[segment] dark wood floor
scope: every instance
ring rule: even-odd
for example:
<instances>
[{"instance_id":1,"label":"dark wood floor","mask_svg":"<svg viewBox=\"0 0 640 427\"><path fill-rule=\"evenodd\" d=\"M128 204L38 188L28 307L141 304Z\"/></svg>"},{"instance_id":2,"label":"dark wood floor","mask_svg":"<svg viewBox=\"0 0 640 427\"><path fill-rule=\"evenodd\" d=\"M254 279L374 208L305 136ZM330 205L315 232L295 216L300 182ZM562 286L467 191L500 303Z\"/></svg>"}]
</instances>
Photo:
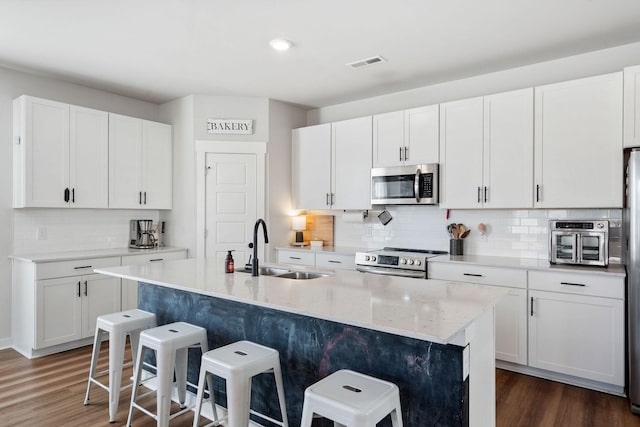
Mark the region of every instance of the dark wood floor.
<instances>
[{"instance_id":1,"label":"dark wood floor","mask_svg":"<svg viewBox=\"0 0 640 427\"><path fill-rule=\"evenodd\" d=\"M0 426L67 426L71 427L108 426L120 426L126 423L130 390L123 391L116 424L110 424L108 420L108 404L107 393L98 387L93 388L91 402L89 406L83 406L91 348L86 347L30 361L12 350L0 350ZM625 427L640 426L640 418L629 411L627 399L505 371L498 369L496 377L497 427L545 427L549 426L576 427ZM193 421L192 413L187 413L172 421L171 427L189 427ZM151 427L155 425L152 419L137 411L134 419L136 427ZM107 354L105 344L102 353L100 370L106 368Z\"/></svg>"}]
</instances>

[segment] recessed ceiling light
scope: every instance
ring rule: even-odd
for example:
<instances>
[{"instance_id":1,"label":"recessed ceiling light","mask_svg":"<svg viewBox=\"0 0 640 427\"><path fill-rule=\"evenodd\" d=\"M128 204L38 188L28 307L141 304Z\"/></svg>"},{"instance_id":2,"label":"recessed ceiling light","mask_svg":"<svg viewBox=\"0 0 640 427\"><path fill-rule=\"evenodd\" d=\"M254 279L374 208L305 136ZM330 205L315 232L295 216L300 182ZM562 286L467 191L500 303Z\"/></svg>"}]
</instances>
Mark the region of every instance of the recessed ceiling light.
<instances>
[{"instance_id":1,"label":"recessed ceiling light","mask_svg":"<svg viewBox=\"0 0 640 427\"><path fill-rule=\"evenodd\" d=\"M270 41L270 43L271 47L276 50L281 51L285 51L292 47L293 45L294 44L290 41L285 39L274 39Z\"/></svg>"}]
</instances>

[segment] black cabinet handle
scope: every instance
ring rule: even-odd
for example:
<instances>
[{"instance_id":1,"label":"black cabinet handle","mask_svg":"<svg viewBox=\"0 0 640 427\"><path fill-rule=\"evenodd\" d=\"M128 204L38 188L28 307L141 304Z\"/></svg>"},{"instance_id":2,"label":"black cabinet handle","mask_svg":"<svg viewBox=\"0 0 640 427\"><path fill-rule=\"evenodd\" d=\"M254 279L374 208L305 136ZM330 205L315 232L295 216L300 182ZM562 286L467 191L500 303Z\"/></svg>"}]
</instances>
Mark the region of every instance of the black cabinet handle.
<instances>
[{"instance_id":1,"label":"black cabinet handle","mask_svg":"<svg viewBox=\"0 0 640 427\"><path fill-rule=\"evenodd\" d=\"M142 193L140 190L139 195L139 203L141 206L142 202Z\"/></svg>"},{"instance_id":2,"label":"black cabinet handle","mask_svg":"<svg viewBox=\"0 0 640 427\"><path fill-rule=\"evenodd\" d=\"M564 282L559 283L562 285L574 286L583 287L587 287L585 286L587 285L578 283Z\"/></svg>"},{"instance_id":3,"label":"black cabinet handle","mask_svg":"<svg viewBox=\"0 0 640 427\"><path fill-rule=\"evenodd\" d=\"M80 280L77 284L77 296L80 297L81 297L81 284Z\"/></svg>"},{"instance_id":4,"label":"black cabinet handle","mask_svg":"<svg viewBox=\"0 0 640 427\"><path fill-rule=\"evenodd\" d=\"M85 269L90 268L93 266L91 265L85 265L87 266L82 266L74 267L74 270Z\"/></svg>"},{"instance_id":5,"label":"black cabinet handle","mask_svg":"<svg viewBox=\"0 0 640 427\"><path fill-rule=\"evenodd\" d=\"M533 305L533 301L534 301L533 297L530 297L530 316L533 316L534 312Z\"/></svg>"},{"instance_id":6,"label":"black cabinet handle","mask_svg":"<svg viewBox=\"0 0 640 427\"><path fill-rule=\"evenodd\" d=\"M332 263L336 263L340 264L343 262L336 260L330 260L327 262Z\"/></svg>"},{"instance_id":7,"label":"black cabinet handle","mask_svg":"<svg viewBox=\"0 0 640 427\"><path fill-rule=\"evenodd\" d=\"M329 206L329 193L326 193L326 205Z\"/></svg>"},{"instance_id":8,"label":"black cabinet handle","mask_svg":"<svg viewBox=\"0 0 640 427\"><path fill-rule=\"evenodd\" d=\"M536 185L536 202L540 202L540 185Z\"/></svg>"},{"instance_id":9,"label":"black cabinet handle","mask_svg":"<svg viewBox=\"0 0 640 427\"><path fill-rule=\"evenodd\" d=\"M463 273L464 276L481 277L483 277L483 275L481 274L465 273Z\"/></svg>"},{"instance_id":10,"label":"black cabinet handle","mask_svg":"<svg viewBox=\"0 0 640 427\"><path fill-rule=\"evenodd\" d=\"M163 258L160 258L156 259L150 259L150 263L151 262L163 261Z\"/></svg>"},{"instance_id":11,"label":"black cabinet handle","mask_svg":"<svg viewBox=\"0 0 640 427\"><path fill-rule=\"evenodd\" d=\"M145 190L144 195L144 203L146 206L147 202L147 194Z\"/></svg>"},{"instance_id":12,"label":"black cabinet handle","mask_svg":"<svg viewBox=\"0 0 640 427\"><path fill-rule=\"evenodd\" d=\"M300 260L302 259L300 257L296 257L290 256L289 259Z\"/></svg>"},{"instance_id":13,"label":"black cabinet handle","mask_svg":"<svg viewBox=\"0 0 640 427\"><path fill-rule=\"evenodd\" d=\"M72 203L75 203L75 189L76 188L72 189Z\"/></svg>"},{"instance_id":14,"label":"black cabinet handle","mask_svg":"<svg viewBox=\"0 0 640 427\"><path fill-rule=\"evenodd\" d=\"M86 296L88 296L88 284L86 280L85 279L84 286L85 287L84 294Z\"/></svg>"},{"instance_id":15,"label":"black cabinet handle","mask_svg":"<svg viewBox=\"0 0 640 427\"><path fill-rule=\"evenodd\" d=\"M64 200L65 202L69 202L69 188L65 188L64 193Z\"/></svg>"},{"instance_id":16,"label":"black cabinet handle","mask_svg":"<svg viewBox=\"0 0 640 427\"><path fill-rule=\"evenodd\" d=\"M488 199L487 195L488 189L488 188L486 185L484 188L484 203L487 203Z\"/></svg>"},{"instance_id":17,"label":"black cabinet handle","mask_svg":"<svg viewBox=\"0 0 640 427\"><path fill-rule=\"evenodd\" d=\"M481 188L479 185L477 188L477 203L481 203Z\"/></svg>"},{"instance_id":18,"label":"black cabinet handle","mask_svg":"<svg viewBox=\"0 0 640 427\"><path fill-rule=\"evenodd\" d=\"M402 161L403 160L402 155L402 147L399 147L399 161Z\"/></svg>"}]
</instances>

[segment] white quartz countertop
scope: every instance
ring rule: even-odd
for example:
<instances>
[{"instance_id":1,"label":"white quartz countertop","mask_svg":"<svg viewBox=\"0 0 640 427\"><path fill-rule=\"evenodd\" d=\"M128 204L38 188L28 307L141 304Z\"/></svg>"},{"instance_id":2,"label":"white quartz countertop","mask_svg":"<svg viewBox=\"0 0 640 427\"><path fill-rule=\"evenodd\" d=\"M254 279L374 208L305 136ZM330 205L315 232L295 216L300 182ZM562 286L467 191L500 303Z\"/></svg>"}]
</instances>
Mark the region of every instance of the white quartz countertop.
<instances>
[{"instance_id":1,"label":"white quartz countertop","mask_svg":"<svg viewBox=\"0 0 640 427\"><path fill-rule=\"evenodd\" d=\"M462 264L495 267L514 268L532 270L555 271L586 274L601 274L621 276L624 277L626 274L624 265L618 264L611 264L607 267L581 266L562 264L551 264L546 260L527 258L520 258L472 255L463 255L459 256L447 255L442 255L430 258L428 262L458 263Z\"/></svg>"},{"instance_id":2,"label":"white quartz countertop","mask_svg":"<svg viewBox=\"0 0 640 427\"><path fill-rule=\"evenodd\" d=\"M504 288L498 287L466 284L435 280L414 279L361 273L355 271L307 269L332 273L330 276L307 280L297 280L266 276L253 277L248 273L236 271L232 274L225 274L222 265L213 258L179 260L135 266L129 266L95 269L97 273L143 282L274 309L439 343L466 343L470 337L460 338L468 334L475 319L487 310L492 308L507 292ZM295 270L306 270L296 266Z\"/></svg>"},{"instance_id":3,"label":"white quartz countertop","mask_svg":"<svg viewBox=\"0 0 640 427\"><path fill-rule=\"evenodd\" d=\"M332 253L346 255L355 255L356 252L366 252L371 251L376 249L355 247L339 246L332 246L312 247L309 245L301 247L302 246L287 246L277 247L276 250L287 250L309 252L317 252Z\"/></svg>"},{"instance_id":4,"label":"white quartz countertop","mask_svg":"<svg viewBox=\"0 0 640 427\"><path fill-rule=\"evenodd\" d=\"M187 250L186 248L165 246L151 249L136 249L127 247L106 249L101 249L78 251L53 252L49 253L9 255L9 258L24 261L38 263L49 262L66 261L80 259L87 259L107 257L120 256L136 255L158 253L173 252Z\"/></svg>"}]
</instances>

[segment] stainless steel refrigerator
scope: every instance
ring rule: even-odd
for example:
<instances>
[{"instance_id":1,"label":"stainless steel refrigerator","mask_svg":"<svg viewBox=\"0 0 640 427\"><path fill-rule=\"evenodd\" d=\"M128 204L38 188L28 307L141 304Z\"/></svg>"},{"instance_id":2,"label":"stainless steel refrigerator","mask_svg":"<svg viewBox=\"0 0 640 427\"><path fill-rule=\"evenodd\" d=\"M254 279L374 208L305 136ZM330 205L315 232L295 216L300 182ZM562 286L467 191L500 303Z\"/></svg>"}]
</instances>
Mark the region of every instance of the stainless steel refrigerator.
<instances>
[{"instance_id":1,"label":"stainless steel refrigerator","mask_svg":"<svg viewBox=\"0 0 640 427\"><path fill-rule=\"evenodd\" d=\"M626 249L624 258L627 271L627 304L628 362L628 393L632 412L640 415L640 149L634 149L628 153L628 160L626 173L627 191L626 205L623 214L626 242L622 247Z\"/></svg>"}]
</instances>

